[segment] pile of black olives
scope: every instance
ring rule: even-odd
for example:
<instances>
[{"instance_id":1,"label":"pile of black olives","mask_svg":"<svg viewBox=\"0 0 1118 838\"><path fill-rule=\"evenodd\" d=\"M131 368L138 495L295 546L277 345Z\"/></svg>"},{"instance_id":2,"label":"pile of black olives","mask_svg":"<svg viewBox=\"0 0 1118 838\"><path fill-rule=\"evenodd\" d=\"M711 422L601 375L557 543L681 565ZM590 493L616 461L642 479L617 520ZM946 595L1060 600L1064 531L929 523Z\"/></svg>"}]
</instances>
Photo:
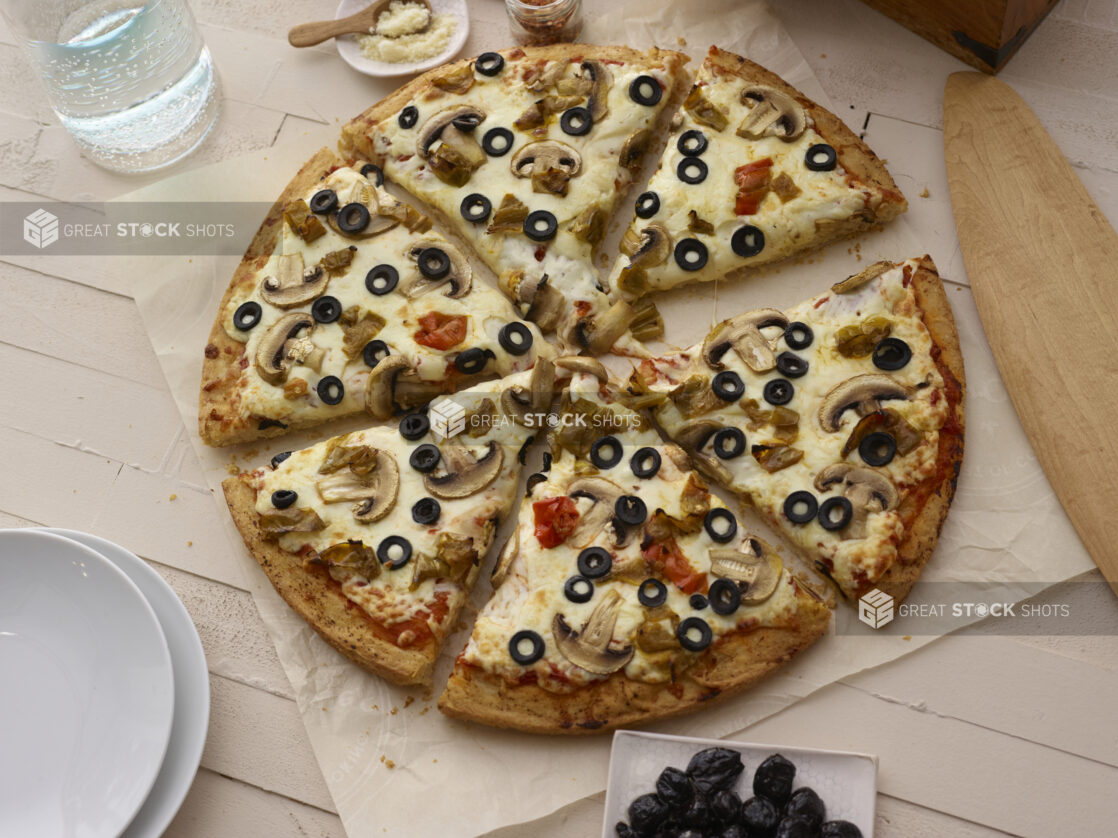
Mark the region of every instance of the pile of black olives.
<instances>
[{"instance_id":1,"label":"pile of black olives","mask_svg":"<svg viewBox=\"0 0 1118 838\"><path fill-rule=\"evenodd\" d=\"M666 767L657 779L655 792L636 797L628 807L629 822L617 822L615 829L618 838L863 838L860 829L849 822L837 820L825 822L825 805L816 792L807 786L794 789L796 765L777 753L761 763L754 774L751 797L743 802L735 788L745 767L738 751L714 746L696 753L685 770Z\"/></svg>"}]
</instances>

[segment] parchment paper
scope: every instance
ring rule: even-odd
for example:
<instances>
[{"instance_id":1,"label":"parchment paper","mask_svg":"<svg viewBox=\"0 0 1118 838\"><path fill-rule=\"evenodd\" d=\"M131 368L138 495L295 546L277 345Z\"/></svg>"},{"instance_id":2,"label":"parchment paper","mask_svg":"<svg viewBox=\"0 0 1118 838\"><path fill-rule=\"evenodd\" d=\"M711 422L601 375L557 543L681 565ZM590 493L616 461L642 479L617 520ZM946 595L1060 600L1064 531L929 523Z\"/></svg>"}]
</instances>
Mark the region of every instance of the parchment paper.
<instances>
[{"instance_id":1,"label":"parchment paper","mask_svg":"<svg viewBox=\"0 0 1118 838\"><path fill-rule=\"evenodd\" d=\"M610 737L540 738L448 721L433 706L454 657L466 642L463 630L451 637L431 691L391 687L335 654L281 601L244 548L219 497L231 458L245 468L265 462L273 452L313 442L323 434L295 435L236 451L209 449L200 442L195 431L202 352L221 297L238 259L229 257L147 259L131 266L137 277L135 295L149 334L217 501L213 521L229 531L229 562L239 563L293 685L300 711L339 813L351 838L391 835L470 835L537 818L605 787ZM924 580L984 580L1019 584L1022 596L1093 567L1039 468L998 375L968 289L961 284L948 290L961 333L968 380L966 459L956 501ZM827 101L802 57L762 2L706 1L663 3L650 12L642 1L587 22L584 41L684 49L699 62L712 42L769 66L823 104ZM670 344L687 345L700 338L714 321L755 306L789 306L879 258L898 260L924 253L919 236L903 219L878 234L838 244L817 255L740 282L694 286L659 297ZM742 698L651 729L695 736L728 736L842 677L908 653L935 638L833 633ZM174 178L130 196L130 200L271 200L315 148L302 144L260 153ZM506 33L493 31L485 48L500 46ZM475 593L474 604L483 603L489 591L483 583Z\"/></svg>"}]
</instances>

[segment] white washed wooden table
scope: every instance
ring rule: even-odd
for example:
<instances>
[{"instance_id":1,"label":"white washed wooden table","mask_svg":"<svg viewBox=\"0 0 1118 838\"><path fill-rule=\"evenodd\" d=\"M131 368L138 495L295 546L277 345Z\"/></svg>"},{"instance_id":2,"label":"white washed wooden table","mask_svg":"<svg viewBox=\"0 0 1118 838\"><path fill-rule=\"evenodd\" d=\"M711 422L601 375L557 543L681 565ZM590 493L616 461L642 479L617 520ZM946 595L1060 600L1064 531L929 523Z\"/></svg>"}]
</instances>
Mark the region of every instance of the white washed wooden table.
<instances>
[{"instance_id":1,"label":"white washed wooden table","mask_svg":"<svg viewBox=\"0 0 1118 838\"><path fill-rule=\"evenodd\" d=\"M198 776L169 836L344 836L273 647L240 578L223 531L212 526L213 504L123 278L94 260L32 270L0 260L0 452L0 526L50 525L82 529L121 543L150 561L178 593L198 626L212 675L212 723ZM884 667L843 680L753 727L751 740L867 751L880 754L878 836L1118 835L1118 601L1100 591L1075 605L1095 619L1099 628L1091 637L949 637ZM842 115L890 163L911 203L910 213L945 276L963 277L942 162L940 115L944 79L965 66L854 0L780 0L772 5ZM304 142L308 151L333 139L339 122L366 107L365 80L351 73L328 45L309 51L293 73L285 32L295 22L333 15L334 0L191 0L225 83L225 108L215 135L179 171L285 142ZM1039 114L1113 224L1118 225L1118 0L1063 0L1002 73ZM0 32L0 200L109 199L156 179L116 177L85 163L50 113L41 90L9 33ZM601 799L592 798L499 836L590 836L600 828ZM473 27L505 27L502 2L471 0ZM605 0L586 0L588 13L606 6Z\"/></svg>"}]
</instances>

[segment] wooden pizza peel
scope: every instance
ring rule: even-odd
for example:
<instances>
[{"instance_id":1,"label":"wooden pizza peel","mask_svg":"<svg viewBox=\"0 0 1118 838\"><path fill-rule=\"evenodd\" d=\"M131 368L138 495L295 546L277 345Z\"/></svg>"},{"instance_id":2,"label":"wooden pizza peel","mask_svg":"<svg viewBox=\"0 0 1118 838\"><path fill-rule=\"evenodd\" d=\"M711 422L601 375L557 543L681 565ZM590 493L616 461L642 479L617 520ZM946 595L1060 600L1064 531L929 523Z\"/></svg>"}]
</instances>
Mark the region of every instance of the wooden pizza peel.
<instances>
[{"instance_id":1,"label":"wooden pizza peel","mask_svg":"<svg viewBox=\"0 0 1118 838\"><path fill-rule=\"evenodd\" d=\"M1037 118L1009 85L978 72L957 72L948 77L944 100L944 149L954 215L969 280L989 344L1018 415L1047 477L1088 552L1118 594L1118 236Z\"/></svg>"}]
</instances>

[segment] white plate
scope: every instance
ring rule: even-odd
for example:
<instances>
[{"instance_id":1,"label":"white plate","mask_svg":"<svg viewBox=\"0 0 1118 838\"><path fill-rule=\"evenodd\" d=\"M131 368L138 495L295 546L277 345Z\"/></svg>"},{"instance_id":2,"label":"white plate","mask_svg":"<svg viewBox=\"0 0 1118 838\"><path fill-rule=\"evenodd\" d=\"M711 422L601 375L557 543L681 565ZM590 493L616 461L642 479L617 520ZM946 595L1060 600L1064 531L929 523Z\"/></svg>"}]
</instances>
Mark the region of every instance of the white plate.
<instances>
[{"instance_id":1,"label":"white plate","mask_svg":"<svg viewBox=\"0 0 1118 838\"><path fill-rule=\"evenodd\" d=\"M346 35L334 39L341 58L353 68L368 75L378 77L392 77L416 74L431 69L447 62L461 50L469 34L469 17L465 0L430 0L434 14L451 14L456 18L454 31L445 50L436 56L422 61L403 63L388 63L371 60L363 56L356 35ZM342 0L337 9L336 19L347 17L360 11L368 6L373 0Z\"/></svg>"},{"instance_id":2,"label":"white plate","mask_svg":"<svg viewBox=\"0 0 1118 838\"><path fill-rule=\"evenodd\" d=\"M711 747L729 748L741 752L745 768L734 788L744 801L752 797L753 774L759 764L774 753L780 753L795 764L797 768L794 787L809 786L817 792L826 806L827 820L845 819L859 827L865 838L872 838L876 798L876 757L857 753L809 749L624 731L614 733L605 805L604 838L615 838L615 823L628 820L627 809L633 798L655 791L655 781L664 768L672 765L684 770L692 756L699 751Z\"/></svg>"},{"instance_id":3,"label":"white plate","mask_svg":"<svg viewBox=\"0 0 1118 838\"><path fill-rule=\"evenodd\" d=\"M103 556L73 541L43 532L0 530L0 666L5 686L0 691L0 741L4 744L0 766L0 835L83 838L103 838L120 834L140 808L159 771L168 744L173 716L173 674L167 645L156 616L136 586Z\"/></svg>"},{"instance_id":4,"label":"white plate","mask_svg":"<svg viewBox=\"0 0 1118 838\"><path fill-rule=\"evenodd\" d=\"M174 679L174 715L167 752L153 786L142 806L123 834L121 838L159 838L178 811L195 777L206 738L209 716L209 673L198 633L187 611L172 589L156 571L136 555L113 543L89 534L69 530L40 529L81 543L101 554L131 579L150 604L163 630L170 653Z\"/></svg>"}]
</instances>

